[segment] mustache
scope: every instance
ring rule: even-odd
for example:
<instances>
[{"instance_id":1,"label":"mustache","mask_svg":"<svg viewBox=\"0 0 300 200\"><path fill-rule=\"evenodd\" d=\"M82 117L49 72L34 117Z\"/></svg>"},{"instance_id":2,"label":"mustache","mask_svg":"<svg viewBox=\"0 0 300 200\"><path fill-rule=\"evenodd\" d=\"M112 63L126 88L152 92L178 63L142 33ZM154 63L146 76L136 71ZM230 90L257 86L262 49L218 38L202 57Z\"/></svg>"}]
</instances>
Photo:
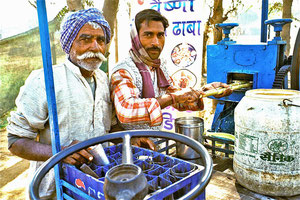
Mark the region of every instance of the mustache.
<instances>
[{"instance_id":1,"label":"mustache","mask_svg":"<svg viewBox=\"0 0 300 200\"><path fill-rule=\"evenodd\" d=\"M159 47L153 46L155 47L149 47L145 49L147 50L157 50L161 51L161 48Z\"/></svg>"},{"instance_id":2,"label":"mustache","mask_svg":"<svg viewBox=\"0 0 300 200\"><path fill-rule=\"evenodd\" d=\"M101 60L101 61L105 61L107 60L105 56L100 52L95 53L91 52L85 52L84 54L77 56L77 59L82 60L88 58L97 58Z\"/></svg>"}]
</instances>

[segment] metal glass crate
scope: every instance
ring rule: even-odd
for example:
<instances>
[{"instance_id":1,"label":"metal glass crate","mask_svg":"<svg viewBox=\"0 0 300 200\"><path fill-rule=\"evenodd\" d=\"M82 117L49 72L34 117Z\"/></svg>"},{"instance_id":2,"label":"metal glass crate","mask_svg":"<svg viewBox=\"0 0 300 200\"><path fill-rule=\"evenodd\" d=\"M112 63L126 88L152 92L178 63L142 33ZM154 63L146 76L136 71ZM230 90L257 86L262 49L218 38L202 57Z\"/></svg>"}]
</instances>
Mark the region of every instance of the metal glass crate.
<instances>
[{"instance_id":1,"label":"metal glass crate","mask_svg":"<svg viewBox=\"0 0 300 200\"><path fill-rule=\"evenodd\" d=\"M177 199L185 194L197 185L205 167L160 153L146 149L132 146L132 149L134 164L138 165L142 170L148 182L149 193L144 199ZM97 166L92 163L89 165L100 178L96 178L84 173L72 165L63 164L63 179L67 182L83 192L93 199L104 199L103 187L106 173L111 167L122 163L122 144L120 144L104 148L106 154L110 160L110 164L106 166ZM75 199L86 199L86 197L82 197L76 190L65 189L67 194ZM205 191L196 199L205 199Z\"/></svg>"}]
</instances>

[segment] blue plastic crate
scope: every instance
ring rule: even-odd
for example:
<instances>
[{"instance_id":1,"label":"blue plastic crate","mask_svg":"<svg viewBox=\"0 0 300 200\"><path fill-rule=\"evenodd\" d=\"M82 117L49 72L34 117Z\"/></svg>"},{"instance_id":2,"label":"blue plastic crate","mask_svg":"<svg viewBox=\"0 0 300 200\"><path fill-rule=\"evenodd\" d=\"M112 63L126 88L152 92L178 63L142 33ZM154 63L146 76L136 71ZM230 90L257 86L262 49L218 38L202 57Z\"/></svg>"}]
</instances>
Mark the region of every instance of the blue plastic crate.
<instances>
[{"instance_id":1,"label":"blue plastic crate","mask_svg":"<svg viewBox=\"0 0 300 200\"><path fill-rule=\"evenodd\" d=\"M203 166L198 165L163 154L146 149L137 147L132 147L134 164L138 165L141 168L147 179L149 187L149 192L145 199L176 199L182 196L196 186L203 172L204 168ZM63 179L67 182L94 199L105 199L103 189L105 173L112 167L121 163L122 157L122 144L104 148L105 151L111 163L106 166L97 166L91 163L90 167L94 170L93 171L101 178L97 179L81 171L74 166L66 164L63 164ZM82 200L87 199L82 197L77 193L65 188L64 192L74 199ZM205 191L196 199L200 200L205 199ZM139 159L142 154L143 160Z\"/></svg>"}]
</instances>

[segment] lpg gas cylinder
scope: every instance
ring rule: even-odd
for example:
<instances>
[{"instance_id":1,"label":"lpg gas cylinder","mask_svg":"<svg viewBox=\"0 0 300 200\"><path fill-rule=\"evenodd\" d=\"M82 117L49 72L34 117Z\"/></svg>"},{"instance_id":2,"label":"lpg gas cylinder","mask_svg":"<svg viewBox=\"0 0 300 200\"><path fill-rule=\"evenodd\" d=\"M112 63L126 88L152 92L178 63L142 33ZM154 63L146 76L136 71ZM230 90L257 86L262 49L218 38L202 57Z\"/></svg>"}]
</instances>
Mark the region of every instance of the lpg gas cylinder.
<instances>
[{"instance_id":1,"label":"lpg gas cylinder","mask_svg":"<svg viewBox=\"0 0 300 200\"><path fill-rule=\"evenodd\" d=\"M300 100L300 91L275 89L256 89L247 91L245 95L235 109L234 117L235 123L235 146L233 164L233 168L238 182L243 186L258 193L274 196L291 196L300 194Z\"/></svg>"}]
</instances>

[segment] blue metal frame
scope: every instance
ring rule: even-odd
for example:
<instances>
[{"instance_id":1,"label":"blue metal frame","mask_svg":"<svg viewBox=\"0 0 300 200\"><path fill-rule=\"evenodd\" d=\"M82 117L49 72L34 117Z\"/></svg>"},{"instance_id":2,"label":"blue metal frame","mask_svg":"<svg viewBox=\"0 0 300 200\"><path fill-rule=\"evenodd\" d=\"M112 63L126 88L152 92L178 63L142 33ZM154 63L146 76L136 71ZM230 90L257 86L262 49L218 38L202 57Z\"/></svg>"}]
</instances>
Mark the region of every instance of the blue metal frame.
<instances>
[{"instance_id":1,"label":"blue metal frame","mask_svg":"<svg viewBox=\"0 0 300 200\"><path fill-rule=\"evenodd\" d=\"M50 46L49 33L47 15L45 0L37 0L37 7L39 26L41 46L44 72L46 93L48 105L49 121L51 133L52 143L52 153L54 154L58 153L61 149L60 143L59 132L56 101L53 74L52 67L51 50ZM56 187L57 199L62 199L62 187L60 183L60 177L59 173L60 169L59 163L54 167L55 175Z\"/></svg>"},{"instance_id":2,"label":"blue metal frame","mask_svg":"<svg viewBox=\"0 0 300 200\"><path fill-rule=\"evenodd\" d=\"M268 19L268 0L262 0L262 8L261 23L261 42L267 42L267 26L264 22Z\"/></svg>"}]
</instances>

